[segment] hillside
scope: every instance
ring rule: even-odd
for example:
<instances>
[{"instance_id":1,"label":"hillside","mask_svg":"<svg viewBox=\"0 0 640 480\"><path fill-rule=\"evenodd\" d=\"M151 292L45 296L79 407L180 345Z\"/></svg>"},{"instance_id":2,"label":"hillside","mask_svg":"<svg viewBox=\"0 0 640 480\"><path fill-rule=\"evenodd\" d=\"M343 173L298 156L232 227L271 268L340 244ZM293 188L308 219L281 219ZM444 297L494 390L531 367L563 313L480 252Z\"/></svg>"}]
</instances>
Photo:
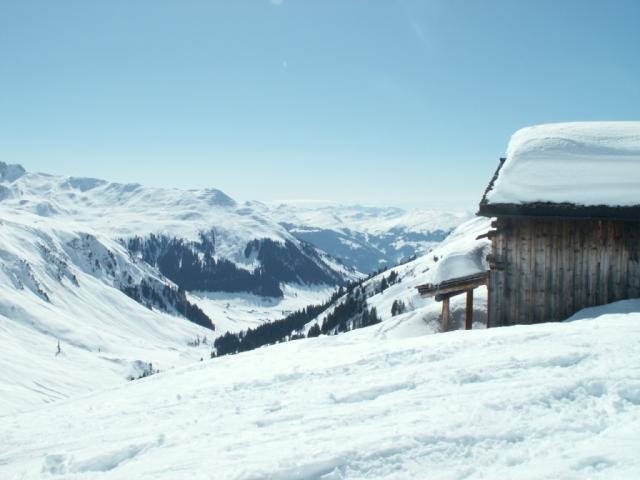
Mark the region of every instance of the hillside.
<instances>
[{"instance_id":1,"label":"hillside","mask_svg":"<svg viewBox=\"0 0 640 480\"><path fill-rule=\"evenodd\" d=\"M112 389L1 418L0 478L118 478L332 479L469 478L598 478L635 479L640 468L637 451L640 422L640 371L628 360L640 356L640 316L636 313L606 314L604 310L583 313L584 320L383 340L369 336L369 329L282 344L163 373ZM625 312L624 305L611 307Z\"/></svg>"},{"instance_id":2,"label":"hillside","mask_svg":"<svg viewBox=\"0 0 640 480\"><path fill-rule=\"evenodd\" d=\"M71 231L35 222L27 216L23 223L4 219L0 222L0 369L0 415L33 407L124 382L129 377L142 375L151 362L155 371L194 362L208 355L208 346L189 346L197 337L214 336L209 319L172 284L144 263L133 261L121 244L103 236ZM130 295L138 294L142 285L147 292L149 301L135 301ZM184 314L200 322L202 326L186 319ZM62 352L57 355L58 341ZM130 288L129 295L122 290Z\"/></svg>"}]
</instances>

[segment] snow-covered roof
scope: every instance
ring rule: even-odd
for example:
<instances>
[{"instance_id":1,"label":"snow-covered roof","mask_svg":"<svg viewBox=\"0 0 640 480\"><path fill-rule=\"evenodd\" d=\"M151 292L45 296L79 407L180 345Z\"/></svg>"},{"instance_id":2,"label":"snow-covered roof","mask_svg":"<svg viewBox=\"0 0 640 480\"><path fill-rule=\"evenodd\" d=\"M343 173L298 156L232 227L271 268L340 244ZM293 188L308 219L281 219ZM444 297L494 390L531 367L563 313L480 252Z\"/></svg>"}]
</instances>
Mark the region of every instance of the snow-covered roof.
<instances>
[{"instance_id":1,"label":"snow-covered roof","mask_svg":"<svg viewBox=\"0 0 640 480\"><path fill-rule=\"evenodd\" d=\"M560 204L567 206L624 208L640 206L640 122L583 122L548 124L529 127L519 130L512 136L507 149L507 156L481 202L480 214L500 213L502 205Z\"/></svg>"}]
</instances>

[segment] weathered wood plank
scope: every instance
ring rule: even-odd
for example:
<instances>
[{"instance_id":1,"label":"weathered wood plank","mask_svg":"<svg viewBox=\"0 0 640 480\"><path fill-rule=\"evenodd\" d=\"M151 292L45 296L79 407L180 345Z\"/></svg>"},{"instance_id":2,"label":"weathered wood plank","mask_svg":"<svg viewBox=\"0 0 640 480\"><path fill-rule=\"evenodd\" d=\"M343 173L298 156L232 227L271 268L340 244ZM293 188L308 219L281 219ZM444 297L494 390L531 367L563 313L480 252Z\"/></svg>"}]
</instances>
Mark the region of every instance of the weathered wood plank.
<instances>
[{"instance_id":1,"label":"weathered wood plank","mask_svg":"<svg viewBox=\"0 0 640 480\"><path fill-rule=\"evenodd\" d=\"M492 271L489 281L489 309L488 324L492 326L563 319L583 308L622 299L640 296L640 222L595 219L537 219L522 217L508 219L498 218L496 225L500 232L492 241L492 256L504 266L504 271Z\"/></svg>"},{"instance_id":2,"label":"weathered wood plank","mask_svg":"<svg viewBox=\"0 0 640 480\"><path fill-rule=\"evenodd\" d=\"M551 243L549 222L545 222L543 231L544 239L544 285L545 285L543 294L544 296L544 306L542 318L549 318L551 313L550 310L550 298L552 294L552 289L551 291L552 284L553 266L551 263L551 250L552 248Z\"/></svg>"},{"instance_id":3,"label":"weathered wood plank","mask_svg":"<svg viewBox=\"0 0 640 480\"><path fill-rule=\"evenodd\" d=\"M464 293L465 290L476 288L482 285L486 285L487 281L488 272L482 272L480 273L445 281L438 284L429 284L418 286L417 288L420 294L424 297L430 297L440 295L444 295L455 292L460 293Z\"/></svg>"},{"instance_id":4,"label":"weathered wood plank","mask_svg":"<svg viewBox=\"0 0 640 480\"><path fill-rule=\"evenodd\" d=\"M563 222L563 245L564 255L563 259L564 263L564 269L563 284L566 288L565 297L565 308L563 312L563 316L569 316L574 309L575 301L575 297L574 293L575 287L575 249L573 243L575 228L574 222Z\"/></svg>"},{"instance_id":5,"label":"weathered wood plank","mask_svg":"<svg viewBox=\"0 0 640 480\"><path fill-rule=\"evenodd\" d=\"M507 234L505 222L505 219L501 218L500 217L499 222L501 233L497 239L498 243L496 252L498 259L505 267L497 277L499 291L494 295L496 308L493 321L491 326L499 326L505 324L505 309L507 304L506 279L506 246L505 248Z\"/></svg>"},{"instance_id":6,"label":"weathered wood plank","mask_svg":"<svg viewBox=\"0 0 640 480\"><path fill-rule=\"evenodd\" d=\"M450 313L450 301L448 297L442 300L442 308L440 322L440 331L443 332L447 331L449 325Z\"/></svg>"},{"instance_id":7,"label":"weathered wood plank","mask_svg":"<svg viewBox=\"0 0 640 480\"><path fill-rule=\"evenodd\" d=\"M472 330L473 310L473 289L467 290L466 300L465 323L465 330Z\"/></svg>"}]
</instances>

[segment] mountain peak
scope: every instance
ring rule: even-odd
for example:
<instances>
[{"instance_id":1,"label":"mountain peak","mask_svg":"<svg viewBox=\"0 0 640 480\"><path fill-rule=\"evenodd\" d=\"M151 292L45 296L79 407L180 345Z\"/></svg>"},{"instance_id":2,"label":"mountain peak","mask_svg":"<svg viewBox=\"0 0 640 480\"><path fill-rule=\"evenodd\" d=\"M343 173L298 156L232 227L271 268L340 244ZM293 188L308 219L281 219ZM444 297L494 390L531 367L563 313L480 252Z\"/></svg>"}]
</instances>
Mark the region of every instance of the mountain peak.
<instances>
[{"instance_id":1,"label":"mountain peak","mask_svg":"<svg viewBox=\"0 0 640 480\"><path fill-rule=\"evenodd\" d=\"M214 188L208 188L202 191L204 197L210 205L214 205L226 207L235 207L237 203L234 199L229 196L222 191Z\"/></svg>"},{"instance_id":2,"label":"mountain peak","mask_svg":"<svg viewBox=\"0 0 640 480\"><path fill-rule=\"evenodd\" d=\"M26 170L21 165L17 164L8 164L0 161L0 178L5 181L12 182L16 180L25 174Z\"/></svg>"}]
</instances>

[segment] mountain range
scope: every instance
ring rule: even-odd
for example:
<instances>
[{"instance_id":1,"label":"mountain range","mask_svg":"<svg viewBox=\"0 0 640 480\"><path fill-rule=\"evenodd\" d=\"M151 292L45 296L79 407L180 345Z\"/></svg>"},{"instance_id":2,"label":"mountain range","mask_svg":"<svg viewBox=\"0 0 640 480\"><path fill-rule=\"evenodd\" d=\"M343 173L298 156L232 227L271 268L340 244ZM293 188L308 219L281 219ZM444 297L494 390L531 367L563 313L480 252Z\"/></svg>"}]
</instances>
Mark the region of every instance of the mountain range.
<instances>
[{"instance_id":1,"label":"mountain range","mask_svg":"<svg viewBox=\"0 0 640 480\"><path fill-rule=\"evenodd\" d=\"M309 305L324 303L340 288L361 280L372 271L432 248L466 213L423 212L355 206L329 206L269 205L254 201L239 203L217 189L180 190L29 172L20 166L0 163L0 333L5 350L0 355L0 364L6 375L1 384L13 386L14 394L7 398L2 410L22 409L34 403L53 401L70 395L209 357L214 337L281 319ZM69 374L63 378L52 373L62 368Z\"/></svg>"}]
</instances>

